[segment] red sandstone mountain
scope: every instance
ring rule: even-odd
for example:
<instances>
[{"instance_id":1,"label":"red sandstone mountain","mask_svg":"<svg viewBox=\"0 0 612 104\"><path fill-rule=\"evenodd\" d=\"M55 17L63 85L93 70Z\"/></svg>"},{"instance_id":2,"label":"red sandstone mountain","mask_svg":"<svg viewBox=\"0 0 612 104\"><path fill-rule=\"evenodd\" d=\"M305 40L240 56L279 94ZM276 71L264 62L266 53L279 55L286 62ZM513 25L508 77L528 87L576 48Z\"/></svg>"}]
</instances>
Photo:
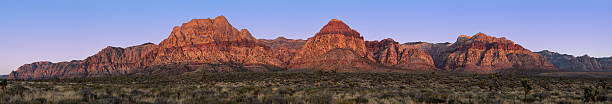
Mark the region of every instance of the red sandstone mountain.
<instances>
[{"instance_id":1,"label":"red sandstone mountain","mask_svg":"<svg viewBox=\"0 0 612 104\"><path fill-rule=\"evenodd\" d=\"M401 44L391 39L386 39L379 41L365 41L360 34L339 20L333 19L312 37L307 40L296 40L283 38L271 39L256 39L245 29L239 30L233 27L223 15L213 19L195 19L174 28L169 37L157 45L150 43L126 48L114 47L108 47L82 61L76 61L55 63L45 62L37 62L25 65L10 74L8 78L21 79L87 77L94 77L133 74L150 75L148 74L171 73L179 74L185 72L201 70L216 71L278 71L287 69L292 70L332 70L346 72L391 72L400 71L404 69L434 71L440 70L480 72L497 72L507 70L520 70L524 71L543 70L555 70L554 66L543 57L538 54L534 53L511 41L504 38L496 38L480 33L472 37L468 36L460 36L455 43L440 43L436 44L420 42ZM612 60L597 59L598 62L612 62Z\"/></svg>"},{"instance_id":2,"label":"red sandstone mountain","mask_svg":"<svg viewBox=\"0 0 612 104\"><path fill-rule=\"evenodd\" d=\"M30 64L26 64L18 68L18 70L10 73L8 78L13 79L35 79L39 78L43 79L50 78L57 78L66 75L70 74L70 72L79 69L81 61L79 60L73 60L75 61L54 63L42 61L40 62L35 62Z\"/></svg>"},{"instance_id":3,"label":"red sandstone mountain","mask_svg":"<svg viewBox=\"0 0 612 104\"><path fill-rule=\"evenodd\" d=\"M282 61L282 66L287 66L292 58L293 58L298 51L303 47L306 42L306 40L299 39L299 40L288 39L283 37L280 37L272 40L262 39L258 39L258 42L261 43L265 44L265 45L270 47L270 51L274 57Z\"/></svg>"},{"instance_id":4,"label":"red sandstone mountain","mask_svg":"<svg viewBox=\"0 0 612 104\"><path fill-rule=\"evenodd\" d=\"M424 70L430 70L435 69L434 61L430 55L421 49L405 44L400 44L389 38L390 39L386 39L379 41L366 41L367 46L369 55L371 59L377 62L386 66L391 66L397 68L403 69Z\"/></svg>"},{"instance_id":5,"label":"red sandstone mountain","mask_svg":"<svg viewBox=\"0 0 612 104\"><path fill-rule=\"evenodd\" d=\"M128 74L140 71L135 69L141 69L145 70L154 66L158 66L168 64L182 64L189 65L189 68L197 68L205 64L215 64L234 63L249 66L253 66L247 68L254 68L261 71L265 71L271 67L282 67L284 62L279 59L270 51L270 47L258 42L248 31L244 29L239 31L230 25L224 16L220 16L214 19L195 19L180 26L175 27L169 37L163 41L159 45L151 44L145 44L137 46L125 48L115 47L108 47L80 62L40 63L27 64L10 74L10 78L38 78L57 77L61 78L76 77L92 77L116 75ZM66 63L72 67L64 67ZM261 69L260 65L265 66L265 68ZM54 70L61 70L61 73L57 72ZM49 66L47 67L37 67L39 66Z\"/></svg>"},{"instance_id":6,"label":"red sandstone mountain","mask_svg":"<svg viewBox=\"0 0 612 104\"><path fill-rule=\"evenodd\" d=\"M459 36L456 42L452 44L433 44L418 46L432 55L435 61L436 66L441 69L453 71L482 72L486 73L490 72L509 71L549 71L557 69L543 57L536 53L532 52L513 42L504 38L505 37L499 38L489 36L483 33L479 33L471 37L464 35Z\"/></svg>"},{"instance_id":7,"label":"red sandstone mountain","mask_svg":"<svg viewBox=\"0 0 612 104\"><path fill-rule=\"evenodd\" d=\"M336 19L333 19L327 23L314 37L309 38L301 49L293 58L290 63L289 68L294 69L320 69L325 70L348 71L356 71L351 69L362 69L367 70L371 69L375 69L378 67L374 67L365 56L366 54L366 49L365 42L358 32L352 29L341 21Z\"/></svg>"}]
</instances>

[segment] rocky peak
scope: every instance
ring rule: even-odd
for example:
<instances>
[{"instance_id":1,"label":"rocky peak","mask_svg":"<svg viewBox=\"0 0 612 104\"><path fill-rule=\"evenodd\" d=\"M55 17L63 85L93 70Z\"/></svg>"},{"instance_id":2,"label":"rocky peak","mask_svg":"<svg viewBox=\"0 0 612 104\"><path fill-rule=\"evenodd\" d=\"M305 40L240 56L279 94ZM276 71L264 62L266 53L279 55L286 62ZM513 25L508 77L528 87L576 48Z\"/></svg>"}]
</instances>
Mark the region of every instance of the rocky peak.
<instances>
[{"instance_id":1,"label":"rocky peak","mask_svg":"<svg viewBox=\"0 0 612 104\"><path fill-rule=\"evenodd\" d=\"M555 53L548 50L543 50L538 52L539 53Z\"/></svg>"},{"instance_id":2,"label":"rocky peak","mask_svg":"<svg viewBox=\"0 0 612 104\"><path fill-rule=\"evenodd\" d=\"M320 31L320 32L315 35L316 36L328 34L341 34L347 36L354 37L358 38L363 39L357 31L353 30L347 25L341 21L336 19L333 19L329 21L328 24L323 27Z\"/></svg>"},{"instance_id":3,"label":"rocky peak","mask_svg":"<svg viewBox=\"0 0 612 104\"><path fill-rule=\"evenodd\" d=\"M290 68L311 68L316 66L309 66L309 63L324 63L327 59L320 56L327 53L332 50L339 49L348 50L353 51L349 54L355 54L362 57L366 56L366 43L357 31L353 30L347 25L341 21L336 19L332 19L313 37L309 38L301 49L292 60ZM316 59L318 58L322 58L324 59ZM351 55L345 55L348 56L353 56Z\"/></svg>"},{"instance_id":4,"label":"rocky peak","mask_svg":"<svg viewBox=\"0 0 612 104\"><path fill-rule=\"evenodd\" d=\"M180 26L175 27L168 38L161 42L160 46L165 48L178 47L207 44L215 44L231 42L240 42L253 43L256 41L249 31L245 29L238 30L231 25L224 16L219 16L212 20L210 19L194 19Z\"/></svg>"},{"instance_id":5,"label":"rocky peak","mask_svg":"<svg viewBox=\"0 0 612 104\"><path fill-rule=\"evenodd\" d=\"M214 20L213 18L213 23L217 26L228 27L232 27L228 20L227 21L226 17L222 16L220 16L216 17Z\"/></svg>"},{"instance_id":6,"label":"rocky peak","mask_svg":"<svg viewBox=\"0 0 612 104\"><path fill-rule=\"evenodd\" d=\"M454 47L460 50L471 49L489 49L493 48L494 49L515 50L525 50L523 47L517 44L510 40L508 40L504 37L499 38L491 36L489 36L483 33L480 32L470 37L471 36L462 35L457 38L457 43L456 41L453 45Z\"/></svg>"},{"instance_id":7,"label":"rocky peak","mask_svg":"<svg viewBox=\"0 0 612 104\"><path fill-rule=\"evenodd\" d=\"M591 58L589 55L585 54L586 55L578 56L579 58L582 57L587 58Z\"/></svg>"},{"instance_id":8,"label":"rocky peak","mask_svg":"<svg viewBox=\"0 0 612 104\"><path fill-rule=\"evenodd\" d=\"M478 33L470 37L471 36L462 35L458 37L456 42L451 45L448 50L441 51L443 54L436 54L434 58L438 64L438 67L445 69L464 71L487 72L506 71L511 70L515 71L536 70L548 71L557 69L552 64L539 54L530 51L515 43L514 42L503 37L499 38L487 35L483 33ZM447 60L445 61L438 61L440 60Z\"/></svg>"},{"instance_id":9,"label":"rocky peak","mask_svg":"<svg viewBox=\"0 0 612 104\"><path fill-rule=\"evenodd\" d=\"M390 38L385 39L381 40L380 44L381 43L383 46L388 46L392 44L397 44L399 43Z\"/></svg>"}]
</instances>

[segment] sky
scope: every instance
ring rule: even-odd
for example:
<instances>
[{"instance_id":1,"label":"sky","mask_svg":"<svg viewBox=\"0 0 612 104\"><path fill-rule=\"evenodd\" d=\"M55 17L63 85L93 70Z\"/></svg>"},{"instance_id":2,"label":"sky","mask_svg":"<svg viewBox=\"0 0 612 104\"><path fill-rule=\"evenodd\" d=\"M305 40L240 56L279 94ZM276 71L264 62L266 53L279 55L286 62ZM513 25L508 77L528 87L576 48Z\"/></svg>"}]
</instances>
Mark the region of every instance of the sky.
<instances>
[{"instance_id":1,"label":"sky","mask_svg":"<svg viewBox=\"0 0 612 104\"><path fill-rule=\"evenodd\" d=\"M443 42L454 42L459 35L473 35L479 32L498 37L505 37L532 51L548 50L573 55L587 55L597 57L612 57L612 0L215 0L211 1L207 0L105 0L1 0L0 5L0 74L8 74L22 65L38 61L48 61L55 62L85 59L107 46L127 47L142 44L147 42L158 43L169 36L172 28L193 19L212 18L222 15L226 17L233 26L239 29L248 29L257 39L273 39L280 36L295 39L305 39L312 36L331 19L340 19L363 36L367 40L378 40L390 38L402 43L419 41L436 43Z\"/></svg>"}]
</instances>

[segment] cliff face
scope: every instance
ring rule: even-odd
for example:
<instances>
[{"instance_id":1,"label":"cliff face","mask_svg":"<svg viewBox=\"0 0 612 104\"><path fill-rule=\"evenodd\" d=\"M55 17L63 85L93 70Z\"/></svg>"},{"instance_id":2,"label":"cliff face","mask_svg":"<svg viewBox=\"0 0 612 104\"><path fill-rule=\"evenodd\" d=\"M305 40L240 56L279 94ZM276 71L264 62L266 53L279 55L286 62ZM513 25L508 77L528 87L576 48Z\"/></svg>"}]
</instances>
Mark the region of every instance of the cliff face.
<instances>
[{"instance_id":1,"label":"cliff face","mask_svg":"<svg viewBox=\"0 0 612 104\"><path fill-rule=\"evenodd\" d=\"M289 65L290 60L294 57L297 52L303 47L306 42L306 40L299 39L299 40L288 39L283 37L281 37L274 39L270 40L264 39L258 39L258 42L270 47L270 51L273 56L281 61L282 61L282 66L286 66Z\"/></svg>"},{"instance_id":2,"label":"cliff face","mask_svg":"<svg viewBox=\"0 0 612 104\"><path fill-rule=\"evenodd\" d=\"M597 58L597 61L602 65L602 69L604 69L606 71L612 71L612 57L606 57L604 58Z\"/></svg>"},{"instance_id":3,"label":"cliff face","mask_svg":"<svg viewBox=\"0 0 612 104\"><path fill-rule=\"evenodd\" d=\"M24 65L16 71L12 73L10 78L27 79L49 78L54 77L64 78L77 77L93 77L117 75L129 74L149 68L157 68L166 64L177 66L183 65L183 63L189 64L190 68L196 68L204 63L211 64L218 64L231 63L243 65L252 66L258 70L265 71L270 67L283 67L285 62L281 61L278 57L282 57L286 58L292 56L276 56L270 52L270 47L258 42L246 29L238 30L230 25L224 16L220 16L214 19L195 19L180 26L175 27L169 37L157 45L150 43L126 48L114 47L106 47L96 54L82 61L53 63L47 62L40 62ZM265 68L255 67L264 64Z\"/></svg>"},{"instance_id":4,"label":"cliff face","mask_svg":"<svg viewBox=\"0 0 612 104\"><path fill-rule=\"evenodd\" d=\"M309 38L301 49L290 62L289 68L296 69L322 69L326 70L349 71L348 68L352 68L350 64L357 64L367 66L368 62L367 58L363 57L366 55L366 49L365 42L358 32L350 28L340 20L333 19L327 23L314 37ZM349 63L329 63L333 61L338 61L351 62ZM330 50L337 50L333 52ZM335 57L328 57L333 56Z\"/></svg>"},{"instance_id":5,"label":"cliff face","mask_svg":"<svg viewBox=\"0 0 612 104\"><path fill-rule=\"evenodd\" d=\"M368 41L366 42L368 49L368 53L373 53L370 55L371 59L383 65L402 69L425 70L430 70L435 69L435 66L432 57L427 53L421 49L418 48L411 45L405 44L400 44L389 38L390 39L386 39L379 41L381 42L375 41Z\"/></svg>"},{"instance_id":6,"label":"cliff face","mask_svg":"<svg viewBox=\"0 0 612 104\"><path fill-rule=\"evenodd\" d=\"M243 29L239 31L230 24L224 16L220 16L213 19L194 19L190 21L179 26L174 27L169 37L161 42L160 45L163 48L183 47L187 47L196 45L217 44L228 44L235 43L238 45L252 45L256 41L246 29ZM244 43L242 44L237 44L238 43Z\"/></svg>"},{"instance_id":7,"label":"cliff face","mask_svg":"<svg viewBox=\"0 0 612 104\"><path fill-rule=\"evenodd\" d=\"M79 73L77 75L81 75L93 77L105 76L125 74L131 73L133 70L132 69L147 66L145 65L150 65L151 60L155 59L155 52L160 46L150 43L146 43L141 45L125 48L116 47L112 47L108 46L96 54L87 58L82 62L79 70L72 71L71 73ZM63 76L66 77L84 77L82 76Z\"/></svg>"},{"instance_id":8,"label":"cliff face","mask_svg":"<svg viewBox=\"0 0 612 104\"><path fill-rule=\"evenodd\" d=\"M239 31L230 25L228 21L222 15L213 20L209 19L196 19L186 23L179 27L175 27L170 36L159 44L160 47L155 60L151 63L156 64L162 64L182 62L191 63L220 63L229 62L250 65L270 65L280 67L284 63L269 52L270 48L264 44L258 42L245 28Z\"/></svg>"},{"instance_id":9,"label":"cliff face","mask_svg":"<svg viewBox=\"0 0 612 104\"><path fill-rule=\"evenodd\" d=\"M76 70L80 67L80 63L83 61L77 60L73 60L75 61L65 62L54 63L48 62L35 62L30 64L26 64L18 68L17 71L14 71L9 74L8 78L30 79L47 78L59 78L65 75L71 74L70 71Z\"/></svg>"},{"instance_id":10,"label":"cliff face","mask_svg":"<svg viewBox=\"0 0 612 104\"><path fill-rule=\"evenodd\" d=\"M305 44L302 48L300 52L298 52L292 63L297 64L301 63L308 62L308 57L314 57L322 55L329 51L333 49L339 48L343 48L355 51L359 56L364 56L366 52L365 43L362 37L356 31L351 29L345 24L341 20L332 19L329 23L322 28L314 37L309 38Z\"/></svg>"},{"instance_id":11,"label":"cliff face","mask_svg":"<svg viewBox=\"0 0 612 104\"><path fill-rule=\"evenodd\" d=\"M558 68L559 70L564 71L612 71L612 67L610 66L612 63L611 58L596 58L588 56L587 55L575 57L571 55L557 53L546 50L538 52L536 52L543 56Z\"/></svg>"},{"instance_id":12,"label":"cliff face","mask_svg":"<svg viewBox=\"0 0 612 104\"><path fill-rule=\"evenodd\" d=\"M296 40L280 37L276 39L256 39L245 29L239 30L233 27L223 15L213 19L195 19L174 28L170 35L158 45L150 43L125 48L115 47L106 47L96 54L81 61L62 62L58 63L42 62L37 62L25 65L10 74L8 78L19 79L92 77L133 74L179 73L203 69L211 71L269 71L309 69L320 70L332 70L348 72L390 72L404 69L433 71L440 70L456 71L493 72L516 69L521 71L544 70L554 70L555 68L547 59L564 64L562 59L543 57L539 54L532 52L509 40L493 37L480 33L473 36L460 36L455 43L440 43L436 44L421 42L416 42L401 44L391 39L386 39L379 41L365 41L360 34L339 20L333 19L312 37L305 40ZM578 66L567 66L571 69L581 68L590 69L608 69L612 67L612 58L593 58L586 56L572 59L567 64L590 63Z\"/></svg>"},{"instance_id":13,"label":"cliff face","mask_svg":"<svg viewBox=\"0 0 612 104\"><path fill-rule=\"evenodd\" d=\"M555 70L555 67L543 57L536 53L534 53L511 41L504 38L499 38L488 36L482 33L478 33L472 37L463 35L458 38L456 42L449 46L448 48L434 51L430 51L430 53L435 53L434 57L437 61L438 67L443 69L455 71L482 72L483 73L505 71L509 70L520 71L528 71L532 70L537 71Z\"/></svg>"}]
</instances>

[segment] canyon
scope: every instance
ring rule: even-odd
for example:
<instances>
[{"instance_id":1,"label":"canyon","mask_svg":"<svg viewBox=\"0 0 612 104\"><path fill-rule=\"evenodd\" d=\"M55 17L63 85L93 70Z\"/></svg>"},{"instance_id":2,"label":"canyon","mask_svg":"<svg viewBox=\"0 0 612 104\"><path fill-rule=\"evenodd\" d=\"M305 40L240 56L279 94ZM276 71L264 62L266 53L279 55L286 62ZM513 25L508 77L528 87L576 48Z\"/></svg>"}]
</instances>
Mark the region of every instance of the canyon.
<instances>
[{"instance_id":1,"label":"canyon","mask_svg":"<svg viewBox=\"0 0 612 104\"><path fill-rule=\"evenodd\" d=\"M301 71L313 71L322 70L340 72L393 72L436 71L482 73L513 72L581 71L605 71L612 70L612 58L595 58L587 56L576 57L548 51L533 52L503 37L499 38L490 36L483 33L478 33L472 36L460 35L454 43L438 43L416 42L400 43L390 38L386 39L371 41L364 40L360 33L352 29L341 20L333 19L323 26L319 32L306 40L280 37L275 39L255 39L247 29L235 29L224 16L219 16L213 19L194 19L179 26L174 27L170 35L158 44L148 43L125 48L108 46L97 53L83 60L77 60L55 63L42 61L24 65L9 74L8 79L37 79L93 77L114 76L138 74L146 75L150 74L179 73L198 71L227 72L245 71L254 72Z\"/></svg>"}]
</instances>

